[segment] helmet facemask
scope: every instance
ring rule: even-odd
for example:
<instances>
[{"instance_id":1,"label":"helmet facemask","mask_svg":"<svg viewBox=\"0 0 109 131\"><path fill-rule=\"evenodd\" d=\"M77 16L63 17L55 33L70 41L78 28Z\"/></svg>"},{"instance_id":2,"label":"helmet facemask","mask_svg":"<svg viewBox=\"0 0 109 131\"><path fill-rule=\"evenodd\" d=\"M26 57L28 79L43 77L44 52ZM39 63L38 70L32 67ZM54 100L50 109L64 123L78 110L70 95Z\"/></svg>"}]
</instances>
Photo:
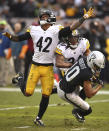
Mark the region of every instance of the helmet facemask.
<instances>
[{"instance_id":1,"label":"helmet facemask","mask_svg":"<svg viewBox=\"0 0 109 131\"><path fill-rule=\"evenodd\" d=\"M48 9L41 9L39 12L39 21L40 25L48 24L52 24L52 25L56 23L56 18L54 14L52 13L54 12ZM43 20L44 19L41 19L43 15L48 15L49 17L48 18Z\"/></svg>"},{"instance_id":2,"label":"helmet facemask","mask_svg":"<svg viewBox=\"0 0 109 131\"><path fill-rule=\"evenodd\" d=\"M74 49L77 48L80 37L80 34L78 30L73 30L71 35L69 37L69 43L70 47Z\"/></svg>"},{"instance_id":3,"label":"helmet facemask","mask_svg":"<svg viewBox=\"0 0 109 131\"><path fill-rule=\"evenodd\" d=\"M69 46L73 49L77 48L78 44L79 36L72 36L70 37L69 38Z\"/></svg>"},{"instance_id":4,"label":"helmet facemask","mask_svg":"<svg viewBox=\"0 0 109 131\"><path fill-rule=\"evenodd\" d=\"M92 70L94 75L96 76L94 77L99 77L100 76L101 68L99 67L95 64L92 65L94 65Z\"/></svg>"}]
</instances>

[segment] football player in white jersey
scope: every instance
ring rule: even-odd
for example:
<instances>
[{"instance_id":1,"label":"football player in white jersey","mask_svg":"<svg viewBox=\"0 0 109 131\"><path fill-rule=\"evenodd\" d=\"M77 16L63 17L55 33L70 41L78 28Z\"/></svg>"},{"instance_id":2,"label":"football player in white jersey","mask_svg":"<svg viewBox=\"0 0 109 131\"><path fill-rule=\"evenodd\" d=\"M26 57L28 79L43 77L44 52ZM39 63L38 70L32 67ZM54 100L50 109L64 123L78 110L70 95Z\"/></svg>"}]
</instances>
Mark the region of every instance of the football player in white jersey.
<instances>
[{"instance_id":1,"label":"football player in white jersey","mask_svg":"<svg viewBox=\"0 0 109 131\"><path fill-rule=\"evenodd\" d=\"M78 30L73 30L71 34L68 34L70 35L64 38L62 36L61 40L62 38L62 42L59 43L61 44L58 44L55 51L56 53L56 66L62 69L60 70L63 70L64 67L64 71L66 70L74 64L78 59L80 57L84 55L86 55L87 56L90 52L90 48L89 50L90 44L88 40L89 39L83 38L82 38Z\"/></svg>"},{"instance_id":2,"label":"football player in white jersey","mask_svg":"<svg viewBox=\"0 0 109 131\"><path fill-rule=\"evenodd\" d=\"M87 12L84 8L84 13L83 17L78 20L77 21L77 22L72 24L71 26L64 28L60 25L54 25L55 21L56 23L56 18L52 11L48 9L41 9L39 12L39 21L40 25L38 26L30 26L26 33L20 36L14 36L6 32L6 33L3 34L8 37L10 39L14 41L21 41L26 40L32 38L34 45L34 54L32 59L32 63L27 81L25 82L23 78L23 76L20 72L15 78L14 76L13 82L18 84L19 85L22 92L25 96L31 96L33 93L37 83L39 79L41 80L42 92L42 98L41 100L38 114L34 122L39 125L41 126L45 126L44 125L41 119L42 119L42 117L47 108L49 101L49 97L52 91L54 79L53 72L53 62L55 51L55 49L58 43L60 37L65 37L73 31L71 30L73 30L80 26L84 21L85 20L93 16L94 16L94 9L92 8L90 8Z\"/></svg>"},{"instance_id":3,"label":"football player in white jersey","mask_svg":"<svg viewBox=\"0 0 109 131\"><path fill-rule=\"evenodd\" d=\"M73 30L71 34L68 34L70 35L64 38L62 36L60 44L58 44L55 51L56 53L56 65L61 71L63 77L64 75L67 71L80 57L84 55L87 56L90 52L90 48L89 50L90 44L88 40L88 39L82 37L79 32L78 30ZM79 95L80 93L80 97L85 100L86 98L86 96L83 88L80 92L80 88L78 86L78 91L75 92L78 92ZM55 83L54 86L57 87L52 89L52 94L57 93L58 82L57 81L53 82ZM75 109L75 106L74 107Z\"/></svg>"},{"instance_id":4,"label":"football player in white jersey","mask_svg":"<svg viewBox=\"0 0 109 131\"><path fill-rule=\"evenodd\" d=\"M61 70L61 74L63 74L60 76L64 76L65 72L75 63L78 59L79 58L84 55L87 56L90 52L90 48L89 50L90 45L89 40L85 38L82 37L77 29L75 31L74 29L70 35L69 33L69 36L63 38L62 36L61 41L57 46L55 51L56 53L56 66ZM57 87L58 84L56 80L54 83L54 89L53 87L52 94L57 93L57 89L55 87Z\"/></svg>"}]
</instances>

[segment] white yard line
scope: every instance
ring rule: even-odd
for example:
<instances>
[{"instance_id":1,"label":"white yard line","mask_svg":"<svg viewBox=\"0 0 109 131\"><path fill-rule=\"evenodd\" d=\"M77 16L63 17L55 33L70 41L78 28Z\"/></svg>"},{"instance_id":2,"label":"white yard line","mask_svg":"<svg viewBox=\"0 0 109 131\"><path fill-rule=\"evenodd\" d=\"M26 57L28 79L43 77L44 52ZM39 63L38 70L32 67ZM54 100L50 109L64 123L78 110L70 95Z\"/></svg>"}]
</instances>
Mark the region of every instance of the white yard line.
<instances>
[{"instance_id":1,"label":"white yard line","mask_svg":"<svg viewBox=\"0 0 109 131\"><path fill-rule=\"evenodd\" d=\"M20 87L16 88L0 88L0 91L9 92L20 92L22 91L18 88ZM35 89L35 92L41 92L41 89L37 88L39 89Z\"/></svg>"},{"instance_id":2,"label":"white yard line","mask_svg":"<svg viewBox=\"0 0 109 131\"><path fill-rule=\"evenodd\" d=\"M109 95L109 91L104 90L106 91L100 91L96 94L99 95Z\"/></svg>"},{"instance_id":3,"label":"white yard line","mask_svg":"<svg viewBox=\"0 0 109 131\"><path fill-rule=\"evenodd\" d=\"M19 86L18 88L4 88L0 87L0 91L2 91L6 92L4 91L9 92L20 92ZM104 94L105 95L109 95L109 91L103 90L105 91L100 91L96 94L99 95L101 94L102 96ZM41 92L41 89L37 88L39 89L35 89L35 92Z\"/></svg>"},{"instance_id":4,"label":"white yard line","mask_svg":"<svg viewBox=\"0 0 109 131\"><path fill-rule=\"evenodd\" d=\"M22 109L29 108L40 107L38 105L36 106L27 106L19 107L5 108L1 108L0 111L9 110ZM97 100L87 102L89 103L98 103L101 102L99 103L104 102L102 103L106 102L109 102L109 99L105 99L107 100ZM59 104L49 104L48 106L52 107L56 106L60 105L58 106L69 105L69 103L61 103Z\"/></svg>"},{"instance_id":5,"label":"white yard line","mask_svg":"<svg viewBox=\"0 0 109 131\"><path fill-rule=\"evenodd\" d=\"M0 111L7 110L22 109L29 108L37 107L35 108L38 108L40 106L38 105L34 106L28 106L18 107L6 108L1 108ZM58 104L49 104L48 106L52 107L57 106L58 106ZM60 105L63 106L64 105L68 105L68 103L61 103Z\"/></svg>"},{"instance_id":6,"label":"white yard line","mask_svg":"<svg viewBox=\"0 0 109 131\"><path fill-rule=\"evenodd\" d=\"M19 107L5 108L1 108L0 111L8 110L21 109L29 108L36 107L40 107L38 105L36 106L27 106ZM13 92L20 92L20 89L18 88L0 88L0 91ZM89 103L94 103L105 102L109 102L109 99L105 100L99 100L89 101ZM102 94L106 95L109 95L109 91L100 91L96 94L99 95L104 95ZM35 89L35 92L41 92L41 89ZM58 106L58 104L49 104L49 106ZM68 103L64 103L60 104L60 106L64 105L68 105Z\"/></svg>"},{"instance_id":7,"label":"white yard line","mask_svg":"<svg viewBox=\"0 0 109 131\"><path fill-rule=\"evenodd\" d=\"M32 126L23 126L21 127L13 127L16 128L30 128Z\"/></svg>"},{"instance_id":8,"label":"white yard line","mask_svg":"<svg viewBox=\"0 0 109 131\"><path fill-rule=\"evenodd\" d=\"M71 131L77 131L82 130L86 130L88 128L73 128L75 129L71 129Z\"/></svg>"}]
</instances>

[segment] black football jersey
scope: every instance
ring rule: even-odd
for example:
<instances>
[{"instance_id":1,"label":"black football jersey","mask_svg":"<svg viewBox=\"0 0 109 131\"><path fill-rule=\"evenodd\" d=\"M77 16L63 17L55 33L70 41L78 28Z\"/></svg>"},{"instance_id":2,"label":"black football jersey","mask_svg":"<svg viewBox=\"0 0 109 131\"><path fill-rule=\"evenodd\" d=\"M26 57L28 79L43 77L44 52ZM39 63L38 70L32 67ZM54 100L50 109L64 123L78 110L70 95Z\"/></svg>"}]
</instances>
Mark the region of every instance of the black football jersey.
<instances>
[{"instance_id":1,"label":"black football jersey","mask_svg":"<svg viewBox=\"0 0 109 131\"><path fill-rule=\"evenodd\" d=\"M76 87L80 85L81 86L83 86L83 82L89 80L90 80L90 77L91 79L93 75L91 70L88 66L86 61L86 57L81 57L66 73L62 80L60 82L60 88L67 93L70 93L74 91Z\"/></svg>"}]
</instances>

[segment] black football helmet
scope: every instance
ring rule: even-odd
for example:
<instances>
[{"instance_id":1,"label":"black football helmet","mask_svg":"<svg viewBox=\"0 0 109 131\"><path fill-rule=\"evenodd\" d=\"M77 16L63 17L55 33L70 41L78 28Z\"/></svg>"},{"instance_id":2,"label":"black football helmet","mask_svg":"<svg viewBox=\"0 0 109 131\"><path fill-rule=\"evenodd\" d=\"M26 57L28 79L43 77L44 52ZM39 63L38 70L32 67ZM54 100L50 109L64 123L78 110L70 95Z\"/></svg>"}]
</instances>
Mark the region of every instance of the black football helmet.
<instances>
[{"instance_id":1,"label":"black football helmet","mask_svg":"<svg viewBox=\"0 0 109 131\"><path fill-rule=\"evenodd\" d=\"M55 24L56 22L56 17L53 12L52 10L48 9L42 9L42 7L39 11L39 22L42 26L43 25L47 23L51 24ZM41 20L41 17L45 14L49 15L49 18L46 20Z\"/></svg>"},{"instance_id":2,"label":"black football helmet","mask_svg":"<svg viewBox=\"0 0 109 131\"><path fill-rule=\"evenodd\" d=\"M81 39L81 36L78 30L73 30L72 33L71 32L68 36L60 38L60 42L61 41L68 44L68 46L69 46L74 49L77 48L79 40ZM73 42L76 38L76 44L72 44L71 38L72 39L73 37Z\"/></svg>"}]
</instances>

